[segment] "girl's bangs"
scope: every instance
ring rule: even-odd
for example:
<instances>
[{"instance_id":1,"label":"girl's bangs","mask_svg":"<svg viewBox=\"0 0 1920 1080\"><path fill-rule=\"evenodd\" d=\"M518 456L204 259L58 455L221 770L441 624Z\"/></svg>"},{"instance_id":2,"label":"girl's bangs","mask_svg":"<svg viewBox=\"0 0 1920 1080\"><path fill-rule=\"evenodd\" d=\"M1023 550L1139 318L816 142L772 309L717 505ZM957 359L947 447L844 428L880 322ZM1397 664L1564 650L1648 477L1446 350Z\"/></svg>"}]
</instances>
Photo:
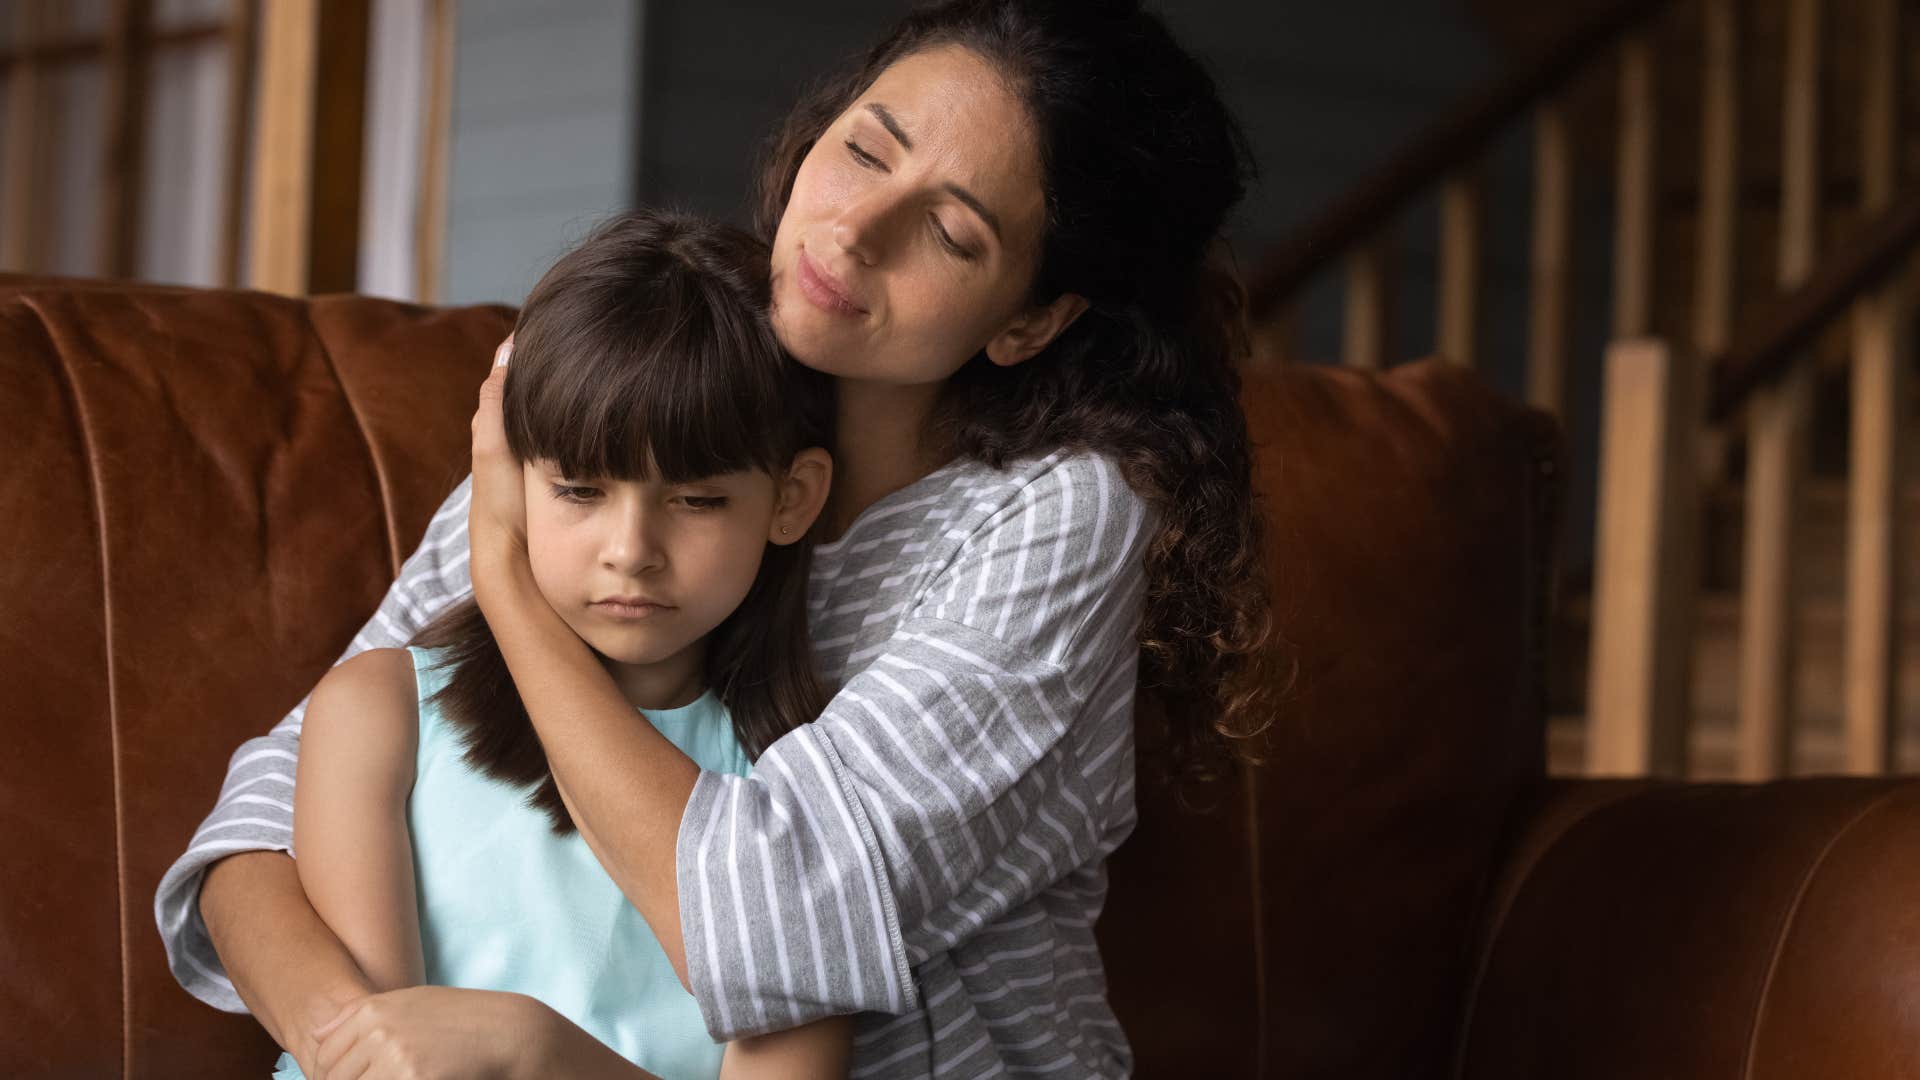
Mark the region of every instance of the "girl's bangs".
<instances>
[{"instance_id":1,"label":"girl's bangs","mask_svg":"<svg viewBox=\"0 0 1920 1080\"><path fill-rule=\"evenodd\" d=\"M568 477L684 482L748 469L776 473L798 449L788 431L796 426L779 401L777 364L785 362L769 340L755 340L705 310L677 318L665 334L647 334L644 327L621 327L617 334L555 328L559 333L531 333L524 350L517 339L505 402L509 442L517 458L552 461ZM618 348L605 339L615 337L626 343Z\"/></svg>"}]
</instances>

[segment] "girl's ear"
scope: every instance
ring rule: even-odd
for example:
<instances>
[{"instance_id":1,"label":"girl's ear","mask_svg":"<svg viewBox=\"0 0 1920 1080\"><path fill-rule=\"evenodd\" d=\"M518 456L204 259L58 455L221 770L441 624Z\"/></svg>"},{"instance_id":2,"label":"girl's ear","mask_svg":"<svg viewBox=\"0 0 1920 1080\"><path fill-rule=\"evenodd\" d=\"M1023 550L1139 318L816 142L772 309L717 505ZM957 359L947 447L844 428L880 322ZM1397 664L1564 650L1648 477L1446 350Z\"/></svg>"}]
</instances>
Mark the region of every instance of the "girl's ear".
<instances>
[{"instance_id":1,"label":"girl's ear","mask_svg":"<svg viewBox=\"0 0 1920 1080\"><path fill-rule=\"evenodd\" d=\"M1041 351L1088 309L1089 302L1079 294L1065 293L1046 305L1027 309L985 345L985 351L990 362L998 366L1010 367L1029 359Z\"/></svg>"},{"instance_id":2,"label":"girl's ear","mask_svg":"<svg viewBox=\"0 0 1920 1080\"><path fill-rule=\"evenodd\" d=\"M777 478L775 510L769 526L768 542L783 546L793 543L806 534L823 509L832 479L832 459L825 449L815 447L803 450L796 454L784 477Z\"/></svg>"}]
</instances>

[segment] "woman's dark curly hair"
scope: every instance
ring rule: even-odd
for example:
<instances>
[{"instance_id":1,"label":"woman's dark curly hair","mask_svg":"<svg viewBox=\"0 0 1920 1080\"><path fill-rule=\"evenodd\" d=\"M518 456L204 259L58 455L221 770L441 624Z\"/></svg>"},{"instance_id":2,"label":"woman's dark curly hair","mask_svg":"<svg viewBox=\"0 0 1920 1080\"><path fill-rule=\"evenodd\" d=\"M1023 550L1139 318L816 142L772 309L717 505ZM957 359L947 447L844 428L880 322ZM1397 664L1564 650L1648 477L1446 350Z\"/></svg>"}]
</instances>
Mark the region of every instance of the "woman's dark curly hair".
<instances>
[{"instance_id":1,"label":"woman's dark curly hair","mask_svg":"<svg viewBox=\"0 0 1920 1080\"><path fill-rule=\"evenodd\" d=\"M1102 452L1118 460L1133 489L1155 509L1161 528L1147 555L1148 590L1142 629L1142 686L1167 720L1169 772L1184 780L1215 776L1237 756L1252 757L1251 740L1271 722L1273 681L1265 671L1271 632L1260 528L1251 487L1249 447L1235 364L1245 352L1244 293L1210 261L1218 236L1253 171L1247 143L1206 69L1176 43L1161 19L1128 0L954 0L918 9L849 69L809 90L771 141L762 172L757 226L772 237L802 162L817 139L891 63L928 48L959 44L991 63L1023 102L1037 132L1048 213L1030 300L1041 305L1069 292L1087 299L1090 308L1037 357L1007 369L975 356L951 379L935 421L962 454L1000 468L1008 459L1064 447Z\"/></svg>"}]
</instances>

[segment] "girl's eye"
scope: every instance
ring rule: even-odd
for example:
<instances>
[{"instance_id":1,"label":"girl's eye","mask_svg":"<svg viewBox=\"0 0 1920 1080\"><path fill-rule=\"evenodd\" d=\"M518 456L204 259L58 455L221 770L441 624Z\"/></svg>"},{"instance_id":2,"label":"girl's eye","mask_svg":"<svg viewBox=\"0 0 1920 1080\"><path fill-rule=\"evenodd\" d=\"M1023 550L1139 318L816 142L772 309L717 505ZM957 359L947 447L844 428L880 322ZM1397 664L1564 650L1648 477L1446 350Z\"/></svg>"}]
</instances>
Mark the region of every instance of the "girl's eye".
<instances>
[{"instance_id":1,"label":"girl's eye","mask_svg":"<svg viewBox=\"0 0 1920 1080\"><path fill-rule=\"evenodd\" d=\"M973 253L956 242L947 231L936 215L930 215L931 228L939 243L952 255L963 260L970 261L975 257Z\"/></svg>"},{"instance_id":2,"label":"girl's eye","mask_svg":"<svg viewBox=\"0 0 1920 1080\"><path fill-rule=\"evenodd\" d=\"M590 486L556 483L551 485L551 490L554 497L563 501L579 503L590 502L600 494L599 489Z\"/></svg>"},{"instance_id":3,"label":"girl's eye","mask_svg":"<svg viewBox=\"0 0 1920 1080\"><path fill-rule=\"evenodd\" d=\"M881 161L850 138L845 140L844 144L853 159L864 167L884 172L887 168Z\"/></svg>"},{"instance_id":4,"label":"girl's eye","mask_svg":"<svg viewBox=\"0 0 1920 1080\"><path fill-rule=\"evenodd\" d=\"M723 496L695 496L689 495L681 497L683 502L690 510L700 511L721 509L727 505L727 498Z\"/></svg>"}]
</instances>

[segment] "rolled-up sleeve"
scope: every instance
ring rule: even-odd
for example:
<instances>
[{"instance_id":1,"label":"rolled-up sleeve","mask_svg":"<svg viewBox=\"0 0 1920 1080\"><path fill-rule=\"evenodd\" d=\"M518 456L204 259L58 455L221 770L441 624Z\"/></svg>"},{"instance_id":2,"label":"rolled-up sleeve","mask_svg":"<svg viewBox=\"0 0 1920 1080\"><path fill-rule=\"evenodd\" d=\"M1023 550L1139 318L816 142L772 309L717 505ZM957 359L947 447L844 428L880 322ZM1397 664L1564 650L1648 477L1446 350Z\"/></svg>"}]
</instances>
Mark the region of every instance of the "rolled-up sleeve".
<instances>
[{"instance_id":1,"label":"rolled-up sleeve","mask_svg":"<svg viewBox=\"0 0 1920 1080\"><path fill-rule=\"evenodd\" d=\"M292 851L293 795L301 725L307 703L304 699L266 734L247 740L233 753L216 805L196 831L187 848L163 876L154 899L154 913L173 974L185 990L208 1004L229 1012L247 1011L222 966L199 912L199 897L206 870L220 859L242 851ZM468 563L467 522L471 480L456 489L435 514L425 536L374 613L339 659L343 660L369 649L402 646L437 613L471 591Z\"/></svg>"}]
</instances>

